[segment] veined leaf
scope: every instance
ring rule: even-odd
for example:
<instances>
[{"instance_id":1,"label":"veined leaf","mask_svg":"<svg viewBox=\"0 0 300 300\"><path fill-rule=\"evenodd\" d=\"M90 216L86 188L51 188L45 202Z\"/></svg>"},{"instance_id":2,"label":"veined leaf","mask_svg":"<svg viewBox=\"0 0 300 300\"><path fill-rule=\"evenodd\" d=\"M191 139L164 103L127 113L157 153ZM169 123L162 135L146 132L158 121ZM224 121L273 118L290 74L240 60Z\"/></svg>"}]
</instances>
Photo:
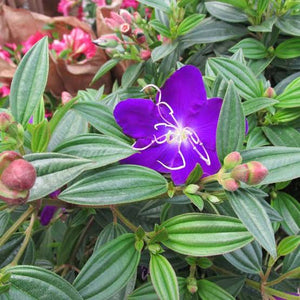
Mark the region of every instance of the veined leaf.
<instances>
[{"instance_id":1,"label":"veined leaf","mask_svg":"<svg viewBox=\"0 0 300 300\"><path fill-rule=\"evenodd\" d=\"M267 137L272 143L275 146L299 147L300 147L300 134L295 128L287 126L271 126L269 127L262 127L262 129Z\"/></svg>"},{"instance_id":2,"label":"veined leaf","mask_svg":"<svg viewBox=\"0 0 300 300\"><path fill-rule=\"evenodd\" d=\"M139 2L149 6L155 8L164 12L167 13L170 11L170 1L168 0L139 0Z\"/></svg>"},{"instance_id":3,"label":"veined leaf","mask_svg":"<svg viewBox=\"0 0 300 300\"><path fill-rule=\"evenodd\" d=\"M84 299L101 299L105 300L108 299L124 287L134 274L138 265L140 258L140 252L135 249L135 235L131 233L122 235L101 247L94 253L86 263L77 277L74 282L74 287L77 289Z\"/></svg>"},{"instance_id":4,"label":"veined leaf","mask_svg":"<svg viewBox=\"0 0 300 300\"><path fill-rule=\"evenodd\" d=\"M294 15L286 14L278 18L275 24L279 29L285 33L293 35L298 36L300 35L300 24L299 15Z\"/></svg>"},{"instance_id":5,"label":"veined leaf","mask_svg":"<svg viewBox=\"0 0 300 300\"><path fill-rule=\"evenodd\" d=\"M275 50L275 56L279 57L277 58L286 59L295 58L300 56L300 38L293 38L288 40L287 40L279 44Z\"/></svg>"},{"instance_id":6,"label":"veined leaf","mask_svg":"<svg viewBox=\"0 0 300 300\"><path fill-rule=\"evenodd\" d=\"M152 51L151 55L153 62L155 62L165 57L174 51L178 46L178 42L174 42L167 44L162 44L162 45L157 47Z\"/></svg>"},{"instance_id":7,"label":"veined leaf","mask_svg":"<svg viewBox=\"0 0 300 300\"><path fill-rule=\"evenodd\" d=\"M107 61L102 65L93 78L91 84L95 83L98 80L103 76L117 65L120 61L119 59L111 59Z\"/></svg>"},{"instance_id":8,"label":"veined leaf","mask_svg":"<svg viewBox=\"0 0 300 300\"><path fill-rule=\"evenodd\" d=\"M170 29L158 20L156 19L149 21L149 25L155 29L156 31L160 33L164 36L170 38L171 36Z\"/></svg>"},{"instance_id":9,"label":"veined leaf","mask_svg":"<svg viewBox=\"0 0 300 300\"><path fill-rule=\"evenodd\" d=\"M179 25L177 29L177 34L180 35L184 35L199 24L204 18L206 16L203 14L192 14L183 20Z\"/></svg>"},{"instance_id":10,"label":"veined leaf","mask_svg":"<svg viewBox=\"0 0 300 300\"><path fill-rule=\"evenodd\" d=\"M273 106L273 105L278 103L279 101L274 99L268 98L260 97L258 98L250 99L242 103L245 116L249 115L253 113L261 110L267 107Z\"/></svg>"},{"instance_id":11,"label":"veined leaf","mask_svg":"<svg viewBox=\"0 0 300 300\"><path fill-rule=\"evenodd\" d=\"M202 279L198 281L198 294L201 298L203 300L210 300L214 299L223 300L234 300L235 298L223 289L216 284L212 282L205 279Z\"/></svg>"},{"instance_id":12,"label":"veined leaf","mask_svg":"<svg viewBox=\"0 0 300 300\"><path fill-rule=\"evenodd\" d=\"M261 59L266 57L267 55L267 50L265 46L259 41L252 38L247 38L242 40L235 45L229 49L229 51L234 53L240 49L244 50L243 51L244 56L251 59Z\"/></svg>"},{"instance_id":13,"label":"veined leaf","mask_svg":"<svg viewBox=\"0 0 300 300\"><path fill-rule=\"evenodd\" d=\"M252 236L238 219L231 217L197 213L192 213L188 214L183 214L167 220L161 224L161 227L165 227L168 233L168 240L161 242L167 247L176 252L187 255L198 256L208 256L222 254L235 250L244 246L253 240Z\"/></svg>"},{"instance_id":14,"label":"veined leaf","mask_svg":"<svg viewBox=\"0 0 300 300\"><path fill-rule=\"evenodd\" d=\"M35 109L38 105L44 92L47 81L49 65L48 48L48 37L44 37L31 48L22 59L12 80L10 96L10 105L12 112L12 114L17 122L21 123L24 128L26 128L29 120Z\"/></svg>"}]
</instances>

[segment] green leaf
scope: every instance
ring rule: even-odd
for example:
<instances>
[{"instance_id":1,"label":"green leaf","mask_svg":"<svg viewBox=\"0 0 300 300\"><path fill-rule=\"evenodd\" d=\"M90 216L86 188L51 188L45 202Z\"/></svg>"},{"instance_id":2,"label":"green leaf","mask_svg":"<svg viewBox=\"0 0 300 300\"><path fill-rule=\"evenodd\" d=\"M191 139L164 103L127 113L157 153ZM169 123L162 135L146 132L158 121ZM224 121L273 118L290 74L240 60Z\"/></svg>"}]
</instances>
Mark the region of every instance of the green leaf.
<instances>
[{"instance_id":1,"label":"green leaf","mask_svg":"<svg viewBox=\"0 0 300 300\"><path fill-rule=\"evenodd\" d=\"M32 133L31 148L33 152L44 152L47 148L50 138L50 130L49 125L47 120L44 120L44 121L37 125L35 125Z\"/></svg>"},{"instance_id":2,"label":"green leaf","mask_svg":"<svg viewBox=\"0 0 300 300\"><path fill-rule=\"evenodd\" d=\"M223 3L219 3L222 1L208 1L210 2L205 2L205 4L206 8L211 15L226 22L233 23L247 22L248 21L248 17L247 16L242 10L237 8L230 4Z\"/></svg>"},{"instance_id":3,"label":"green leaf","mask_svg":"<svg viewBox=\"0 0 300 300\"><path fill-rule=\"evenodd\" d=\"M10 212L9 214L8 210L2 210L4 211L0 211L0 237L5 233L10 220Z\"/></svg>"},{"instance_id":4,"label":"green leaf","mask_svg":"<svg viewBox=\"0 0 300 300\"><path fill-rule=\"evenodd\" d=\"M216 284L212 282L205 279L202 279L198 281L198 294L201 298L203 300L210 300L214 299L219 300L234 300L235 298L223 289Z\"/></svg>"},{"instance_id":5,"label":"green leaf","mask_svg":"<svg viewBox=\"0 0 300 300\"><path fill-rule=\"evenodd\" d=\"M239 25L234 25L221 21L217 21L212 18L207 18L193 29L179 39L184 43L184 48L188 48L193 45L197 44L208 43L213 43L233 39L238 38L247 34L247 29Z\"/></svg>"},{"instance_id":6,"label":"green leaf","mask_svg":"<svg viewBox=\"0 0 300 300\"><path fill-rule=\"evenodd\" d=\"M245 277L243 276L222 275L218 275L218 276L209 277L208 280L213 282L228 292L235 297L237 297L240 293L240 292L243 287L245 283Z\"/></svg>"},{"instance_id":7,"label":"green leaf","mask_svg":"<svg viewBox=\"0 0 300 300\"><path fill-rule=\"evenodd\" d=\"M144 65L143 63L139 63L137 64L133 64L128 67L122 76L121 85L123 88L127 88L135 83L136 79L137 80L143 69Z\"/></svg>"},{"instance_id":8,"label":"green leaf","mask_svg":"<svg viewBox=\"0 0 300 300\"><path fill-rule=\"evenodd\" d=\"M134 274L138 265L140 258L140 252L135 249L135 238L134 234L129 233L121 236L107 243L96 251L90 258L84 266L74 282L74 287L77 289L84 299L108 299L124 287Z\"/></svg>"},{"instance_id":9,"label":"green leaf","mask_svg":"<svg viewBox=\"0 0 300 300\"><path fill-rule=\"evenodd\" d=\"M106 106L100 103L88 103L76 103L73 107L73 109L80 113L91 125L101 132L107 135L120 139L124 141L131 141L131 139L123 134L122 130L117 124L114 118L111 110Z\"/></svg>"},{"instance_id":10,"label":"green leaf","mask_svg":"<svg viewBox=\"0 0 300 300\"><path fill-rule=\"evenodd\" d=\"M271 16L263 22L261 24L253 26L248 26L248 28L250 31L257 32L272 32L273 26L277 20L277 17L275 16Z\"/></svg>"},{"instance_id":11,"label":"green leaf","mask_svg":"<svg viewBox=\"0 0 300 300\"><path fill-rule=\"evenodd\" d=\"M120 61L119 59L111 59L107 61L102 65L93 78L91 82L91 84L95 83L98 80L103 76L117 65Z\"/></svg>"},{"instance_id":12,"label":"green leaf","mask_svg":"<svg viewBox=\"0 0 300 300\"><path fill-rule=\"evenodd\" d=\"M141 166L129 165L121 165L117 166L113 166L102 171L98 171L86 176L70 186L59 195L59 199L71 203L85 205L106 205L126 203L130 203L151 198L167 192L167 182L164 177L155 171Z\"/></svg>"},{"instance_id":13,"label":"green leaf","mask_svg":"<svg viewBox=\"0 0 300 300\"><path fill-rule=\"evenodd\" d=\"M259 244L255 241L253 241L253 242L247 245L240 249L238 249L230 253L224 254L225 259L231 263L235 267L243 272L251 274L258 274L263 271L262 270L262 250Z\"/></svg>"},{"instance_id":14,"label":"green leaf","mask_svg":"<svg viewBox=\"0 0 300 300\"><path fill-rule=\"evenodd\" d=\"M279 256L283 256L287 255L299 247L300 243L300 236L295 235L284 238L281 242L280 242L277 249L278 255Z\"/></svg>"},{"instance_id":15,"label":"green leaf","mask_svg":"<svg viewBox=\"0 0 300 300\"><path fill-rule=\"evenodd\" d=\"M174 251L182 254L196 256L209 256L223 254L235 250L244 246L253 240L252 236L238 219L225 216L196 213L194 213L179 215L167 220L160 225L165 227L168 233L168 240L162 242L164 245Z\"/></svg>"},{"instance_id":16,"label":"green leaf","mask_svg":"<svg viewBox=\"0 0 300 300\"><path fill-rule=\"evenodd\" d=\"M197 183L200 179L203 174L203 171L199 163L197 163L195 167L189 175L186 181L186 185L193 184L193 183Z\"/></svg>"},{"instance_id":17,"label":"green leaf","mask_svg":"<svg viewBox=\"0 0 300 300\"><path fill-rule=\"evenodd\" d=\"M211 68L217 73L227 80L231 80L233 81L238 92L243 98L248 99L260 97L262 93L260 86L255 76L252 71L248 67L241 63L237 61L232 60L228 58L211 58L208 62Z\"/></svg>"},{"instance_id":18,"label":"green leaf","mask_svg":"<svg viewBox=\"0 0 300 300\"><path fill-rule=\"evenodd\" d=\"M217 2L222 2L233 6L239 8L244 9L248 7L248 4L246 0L220 0Z\"/></svg>"},{"instance_id":19,"label":"green leaf","mask_svg":"<svg viewBox=\"0 0 300 300\"><path fill-rule=\"evenodd\" d=\"M34 185L30 191L29 201L39 199L45 196L58 189L78 176L82 172L87 169L91 168L94 163L92 161L72 156L62 154L54 153L41 153L37 154L28 154L23 157L28 161L35 167L37 174L37 178Z\"/></svg>"},{"instance_id":20,"label":"green leaf","mask_svg":"<svg viewBox=\"0 0 300 300\"><path fill-rule=\"evenodd\" d=\"M139 0L139 2L146 5L157 9L163 12L168 13L170 12L170 1L168 0Z\"/></svg>"},{"instance_id":21,"label":"green leaf","mask_svg":"<svg viewBox=\"0 0 300 300\"><path fill-rule=\"evenodd\" d=\"M86 134L84 135L79 135L75 137L69 139L60 144L54 151L65 154L72 155L88 159L97 161L97 167L104 166L116 162L129 156L135 153L131 146L117 139L103 135L95 134Z\"/></svg>"},{"instance_id":22,"label":"green leaf","mask_svg":"<svg viewBox=\"0 0 300 300\"><path fill-rule=\"evenodd\" d=\"M151 282L149 282L142 285L133 292L128 298L128 300L142 300L140 299L147 300L159 300L157 293L155 291L153 286Z\"/></svg>"},{"instance_id":23,"label":"green leaf","mask_svg":"<svg viewBox=\"0 0 300 300\"><path fill-rule=\"evenodd\" d=\"M300 251L293 251L293 252L284 257L283 262L282 273L286 273L299 267L300 267Z\"/></svg>"},{"instance_id":24,"label":"green leaf","mask_svg":"<svg viewBox=\"0 0 300 300\"><path fill-rule=\"evenodd\" d=\"M300 46L300 38L294 38L287 40L279 44L275 50L275 56L279 57L277 58L286 59L295 58L300 56L300 50L299 52Z\"/></svg>"},{"instance_id":25,"label":"green leaf","mask_svg":"<svg viewBox=\"0 0 300 300\"><path fill-rule=\"evenodd\" d=\"M232 81L230 81L225 95L220 114L218 123L217 132L217 151L220 161L223 161L226 155L234 151L240 151L243 147L243 143L245 136L245 119L241 102L234 85Z\"/></svg>"},{"instance_id":26,"label":"green leaf","mask_svg":"<svg viewBox=\"0 0 300 300\"><path fill-rule=\"evenodd\" d=\"M31 266L16 266L14 267L9 267L5 269L5 274L11 274L10 281L11 285L9 291L5 293L10 299L42 299L49 300L54 299L77 300L81 300L83 299L73 286L63 278L45 269L39 267Z\"/></svg>"},{"instance_id":27,"label":"green leaf","mask_svg":"<svg viewBox=\"0 0 300 300\"><path fill-rule=\"evenodd\" d=\"M270 253L273 258L277 257L276 246L273 228L268 216L264 208L260 202L253 194L248 191L244 189L239 189L234 192L225 192L233 209L239 218L250 232L252 233L258 243L265 249Z\"/></svg>"},{"instance_id":28,"label":"green leaf","mask_svg":"<svg viewBox=\"0 0 300 300\"><path fill-rule=\"evenodd\" d=\"M263 43L255 39L251 38L247 38L242 40L229 49L229 51L234 53L240 49L242 49L243 53L246 58L255 59L261 59L266 57L268 53L266 48Z\"/></svg>"},{"instance_id":29,"label":"green leaf","mask_svg":"<svg viewBox=\"0 0 300 300\"><path fill-rule=\"evenodd\" d=\"M179 25L177 29L177 35L184 35L199 24L204 18L206 16L203 14L192 14L183 20Z\"/></svg>"},{"instance_id":30,"label":"green leaf","mask_svg":"<svg viewBox=\"0 0 300 300\"><path fill-rule=\"evenodd\" d=\"M204 207L204 202L202 198L201 197L201 196L193 194L188 194L190 193L185 192L185 194L191 201L199 210L200 211L202 211Z\"/></svg>"},{"instance_id":31,"label":"green leaf","mask_svg":"<svg viewBox=\"0 0 300 300\"><path fill-rule=\"evenodd\" d=\"M299 219L300 211L300 205L298 201L290 195L286 193L282 192L277 192L277 196L273 201L273 207L278 211L282 218L281 225L284 230L289 235L295 235L299 234L300 226L300 217Z\"/></svg>"},{"instance_id":32,"label":"green leaf","mask_svg":"<svg viewBox=\"0 0 300 300\"><path fill-rule=\"evenodd\" d=\"M251 132L247 134L247 144L246 148L249 149L256 148L268 145L270 144L269 142L263 133L261 127L255 127Z\"/></svg>"},{"instance_id":33,"label":"green leaf","mask_svg":"<svg viewBox=\"0 0 300 300\"><path fill-rule=\"evenodd\" d=\"M177 42L173 41L175 42L165 44L161 44L163 45L157 47L152 51L151 55L153 62L157 62L159 60L165 57L171 53L175 51L178 46L178 42Z\"/></svg>"},{"instance_id":34,"label":"green leaf","mask_svg":"<svg viewBox=\"0 0 300 300\"><path fill-rule=\"evenodd\" d=\"M151 280L155 290L160 299L169 300L179 300L179 292L177 280L175 272L171 265L165 257L161 255L157 254L151 254L150 259L150 268Z\"/></svg>"},{"instance_id":35,"label":"green leaf","mask_svg":"<svg viewBox=\"0 0 300 300\"><path fill-rule=\"evenodd\" d=\"M169 28L159 21L160 20L154 19L149 22L149 25L152 27L158 32L164 36L170 38L171 36L171 34Z\"/></svg>"},{"instance_id":36,"label":"green leaf","mask_svg":"<svg viewBox=\"0 0 300 300\"><path fill-rule=\"evenodd\" d=\"M272 143L275 146L300 147L300 135L299 131L298 131L292 127L284 126L271 126L269 127L262 127L263 132L264 132L267 137Z\"/></svg>"},{"instance_id":37,"label":"green leaf","mask_svg":"<svg viewBox=\"0 0 300 300\"><path fill-rule=\"evenodd\" d=\"M247 116L253 113L261 110L268 107L273 106L273 105L278 103L279 101L274 99L268 98L260 97L258 98L254 98L243 102L243 108L245 116Z\"/></svg>"},{"instance_id":38,"label":"green leaf","mask_svg":"<svg viewBox=\"0 0 300 300\"><path fill-rule=\"evenodd\" d=\"M293 179L300 177L300 149L293 147L279 147L263 147L255 149L244 150L240 151L243 158L243 162L258 161L262 163L268 170L268 174L261 184L266 184L285 181ZM285 171L288 170L288 172Z\"/></svg>"},{"instance_id":39,"label":"green leaf","mask_svg":"<svg viewBox=\"0 0 300 300\"><path fill-rule=\"evenodd\" d=\"M287 34L298 36L300 35L300 22L299 15L295 15L286 14L278 18L275 24L281 31Z\"/></svg>"},{"instance_id":40,"label":"green leaf","mask_svg":"<svg viewBox=\"0 0 300 300\"><path fill-rule=\"evenodd\" d=\"M28 122L36 107L39 103L41 99L45 89L47 81L49 67L48 46L48 37L44 37L31 48L22 59L15 73L12 81L10 95L9 97L12 114L17 122L22 124L25 129L28 123Z\"/></svg>"},{"instance_id":41,"label":"green leaf","mask_svg":"<svg viewBox=\"0 0 300 300\"><path fill-rule=\"evenodd\" d=\"M300 77L298 77L288 84L282 93L275 98L280 101L279 102L275 107L286 108L300 107L300 100L299 102L300 94Z\"/></svg>"}]
</instances>

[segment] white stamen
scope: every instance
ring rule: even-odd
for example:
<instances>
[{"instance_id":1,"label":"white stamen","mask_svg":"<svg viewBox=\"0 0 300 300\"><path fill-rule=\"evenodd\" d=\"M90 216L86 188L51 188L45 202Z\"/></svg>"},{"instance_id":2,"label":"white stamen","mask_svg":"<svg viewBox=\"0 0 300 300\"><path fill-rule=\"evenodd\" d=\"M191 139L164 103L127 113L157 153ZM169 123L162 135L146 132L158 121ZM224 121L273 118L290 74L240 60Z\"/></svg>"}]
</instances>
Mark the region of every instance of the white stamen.
<instances>
[{"instance_id":1,"label":"white stamen","mask_svg":"<svg viewBox=\"0 0 300 300\"><path fill-rule=\"evenodd\" d=\"M135 144L138 142L136 141L132 146L132 148L135 150L142 151L147 149L155 143L155 139L153 140L151 140L149 144L141 148L139 147L135 147Z\"/></svg>"},{"instance_id":2,"label":"white stamen","mask_svg":"<svg viewBox=\"0 0 300 300\"><path fill-rule=\"evenodd\" d=\"M182 169L186 167L186 161L180 149L178 151L178 153L180 156L182 160L182 165L177 167L171 167L166 165L162 162L158 160L156 161L158 162L164 167L172 171L174 170L178 170ZM180 148L180 146L178 147Z\"/></svg>"},{"instance_id":3,"label":"white stamen","mask_svg":"<svg viewBox=\"0 0 300 300\"><path fill-rule=\"evenodd\" d=\"M161 100L161 90L156 85L152 84L149 84L147 85L144 87L143 87L141 91L143 92L147 87L151 87L155 89L159 94L158 101L159 104Z\"/></svg>"}]
</instances>

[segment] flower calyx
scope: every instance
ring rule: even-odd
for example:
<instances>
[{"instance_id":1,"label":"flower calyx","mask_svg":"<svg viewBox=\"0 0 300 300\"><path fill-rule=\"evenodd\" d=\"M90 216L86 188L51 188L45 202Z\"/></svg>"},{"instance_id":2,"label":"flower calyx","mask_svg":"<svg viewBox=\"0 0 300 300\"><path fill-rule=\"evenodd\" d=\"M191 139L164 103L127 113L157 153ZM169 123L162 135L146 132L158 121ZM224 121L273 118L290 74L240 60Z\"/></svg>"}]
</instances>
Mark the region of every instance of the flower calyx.
<instances>
[{"instance_id":1,"label":"flower calyx","mask_svg":"<svg viewBox=\"0 0 300 300\"><path fill-rule=\"evenodd\" d=\"M0 199L4 201L9 205L17 205L24 204L27 200L29 196L29 191L33 186L37 177L35 169L32 164L23 159L18 153L11 151L4 151L0 156Z\"/></svg>"}]
</instances>

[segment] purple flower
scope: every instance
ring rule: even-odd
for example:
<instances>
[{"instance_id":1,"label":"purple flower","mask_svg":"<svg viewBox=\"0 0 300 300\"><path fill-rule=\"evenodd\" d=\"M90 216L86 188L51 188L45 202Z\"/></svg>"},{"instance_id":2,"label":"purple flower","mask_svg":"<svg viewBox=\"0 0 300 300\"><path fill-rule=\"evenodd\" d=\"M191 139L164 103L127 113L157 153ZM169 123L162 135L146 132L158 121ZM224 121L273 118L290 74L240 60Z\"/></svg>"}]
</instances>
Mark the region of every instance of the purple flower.
<instances>
[{"instance_id":1,"label":"purple flower","mask_svg":"<svg viewBox=\"0 0 300 300\"><path fill-rule=\"evenodd\" d=\"M286 298L276 297L278 296L274 296L273 295L274 299L279 300L286 300ZM300 296L300 293L286 293L288 294L298 296Z\"/></svg>"},{"instance_id":2,"label":"purple flower","mask_svg":"<svg viewBox=\"0 0 300 300\"><path fill-rule=\"evenodd\" d=\"M222 104L222 99L214 98L207 100L206 93L201 73L195 66L185 66L178 70L169 78L161 89L153 85L158 91L155 103L148 99L128 99L119 103L114 110L114 115L117 122L122 128L124 133L137 140L132 148L141 151L122 161L126 163L142 165L163 173L170 173L175 184L183 184L198 162L201 166L205 176L215 174L221 167L216 151L216 132L219 115Z\"/></svg>"},{"instance_id":3,"label":"purple flower","mask_svg":"<svg viewBox=\"0 0 300 300\"><path fill-rule=\"evenodd\" d=\"M57 209L57 207L55 206L45 206L42 211L40 217L40 221L41 225L45 226L49 224Z\"/></svg>"}]
</instances>

